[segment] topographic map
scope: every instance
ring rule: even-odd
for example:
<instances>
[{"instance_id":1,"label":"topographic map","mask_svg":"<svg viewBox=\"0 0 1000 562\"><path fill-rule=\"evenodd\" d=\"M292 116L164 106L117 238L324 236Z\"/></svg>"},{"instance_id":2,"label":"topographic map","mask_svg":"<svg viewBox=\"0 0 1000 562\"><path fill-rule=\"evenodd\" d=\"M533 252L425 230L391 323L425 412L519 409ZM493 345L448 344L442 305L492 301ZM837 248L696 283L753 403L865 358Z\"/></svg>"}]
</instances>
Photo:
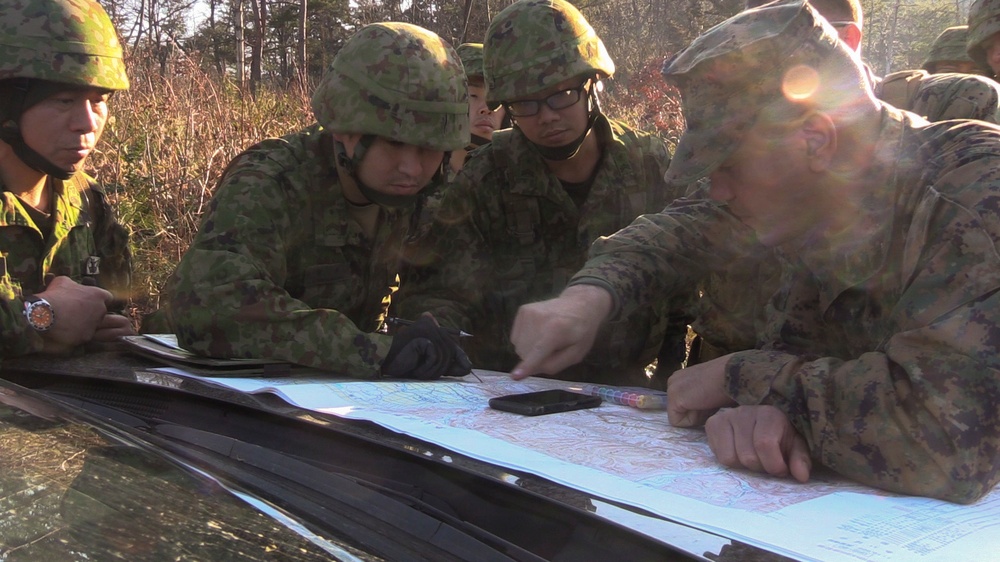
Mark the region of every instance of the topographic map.
<instances>
[{"instance_id":1,"label":"topographic map","mask_svg":"<svg viewBox=\"0 0 1000 562\"><path fill-rule=\"evenodd\" d=\"M1000 488L971 507L931 499L890 494L844 480L833 473L815 470L808 484L723 467L714 460L701 429L671 428L664 411L638 409L606 402L598 408L531 417L490 409L488 401L491 397L554 388L579 389L574 383L534 378L514 382L506 374L478 371L461 379L430 381L366 381L320 378L201 378L247 393L271 392L298 406L344 417L373 421L391 429L509 469L530 472L613 501L641 508L663 517L799 559L830 560L982 560L985 552L1000 552Z\"/></svg>"}]
</instances>

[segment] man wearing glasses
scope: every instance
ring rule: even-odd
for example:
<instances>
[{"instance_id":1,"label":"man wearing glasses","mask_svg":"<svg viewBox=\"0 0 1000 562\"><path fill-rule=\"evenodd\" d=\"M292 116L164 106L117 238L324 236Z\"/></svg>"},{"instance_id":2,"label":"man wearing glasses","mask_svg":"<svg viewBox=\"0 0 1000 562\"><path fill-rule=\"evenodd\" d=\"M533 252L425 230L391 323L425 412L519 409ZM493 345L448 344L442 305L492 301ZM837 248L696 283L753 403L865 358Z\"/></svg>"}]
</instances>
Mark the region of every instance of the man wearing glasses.
<instances>
[{"instance_id":1,"label":"man wearing glasses","mask_svg":"<svg viewBox=\"0 0 1000 562\"><path fill-rule=\"evenodd\" d=\"M583 264L592 241L621 229L641 214L658 211L684 191L668 187L662 179L671 159L662 139L632 130L602 115L599 104L600 79L612 76L615 67L599 37L577 9L563 0L520 0L498 14L489 27L484 44L484 71L489 105L505 107L514 128L496 132L490 144L472 153L464 169L443 195L441 209L421 251L413 253L397 299L401 315L412 317L429 310L444 325L465 329L475 336L462 341L476 368L509 371L518 361L508 336L519 305L558 295L571 275ZM669 374L683 361L687 318L669 311L682 308L663 301L624 321L607 327L599 347L580 365L554 375L564 379L646 386L652 384L644 369L657 356L660 373Z\"/></svg>"}]
</instances>

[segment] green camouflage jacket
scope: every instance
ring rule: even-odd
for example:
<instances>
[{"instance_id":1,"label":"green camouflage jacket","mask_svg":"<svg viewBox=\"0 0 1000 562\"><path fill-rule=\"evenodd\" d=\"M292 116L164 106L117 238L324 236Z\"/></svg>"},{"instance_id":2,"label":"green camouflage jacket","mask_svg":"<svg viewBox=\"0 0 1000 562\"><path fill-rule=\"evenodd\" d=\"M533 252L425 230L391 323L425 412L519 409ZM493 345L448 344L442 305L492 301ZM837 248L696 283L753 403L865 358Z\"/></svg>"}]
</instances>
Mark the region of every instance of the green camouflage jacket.
<instances>
[{"instance_id":1,"label":"green camouflage jacket","mask_svg":"<svg viewBox=\"0 0 1000 562\"><path fill-rule=\"evenodd\" d=\"M411 318L430 310L440 322L473 333L461 342L476 367L508 372L518 361L508 336L519 305L557 295L584 261L591 242L630 223L639 214L658 211L678 196L661 179L671 160L665 144L655 136L634 131L601 116L594 129L603 141L604 155L588 195L579 209L556 177L518 129L498 131L490 144L474 152L457 178L444 192L437 218L421 249L407 255L412 267L404 277L398 300L400 315ZM591 354L585 364L559 374L559 378L648 384L642 369L655 357L668 332L666 302L613 327L600 337L605 346ZM682 317L670 326L669 341L682 351L687 319Z\"/></svg>"},{"instance_id":2,"label":"green camouflage jacket","mask_svg":"<svg viewBox=\"0 0 1000 562\"><path fill-rule=\"evenodd\" d=\"M930 123L885 106L880 141L872 153L896 155L868 177L893 179L887 184L871 185L867 218L849 248L812 246L782 253L783 288L771 301L761 349L737 352L727 365L726 382L730 396L742 405L771 404L783 410L808 442L814 460L848 477L889 490L971 503L992 489L1000 477L1000 231L1000 129L974 121ZM614 293L619 312L628 314L652 295L666 294L734 256L746 253L747 231L719 205L694 200L661 214L644 216L624 230L595 244L591 259L573 282L602 285Z\"/></svg>"},{"instance_id":3,"label":"green camouflage jacket","mask_svg":"<svg viewBox=\"0 0 1000 562\"><path fill-rule=\"evenodd\" d=\"M379 333L392 292L398 286L397 269L399 251L414 209L381 210L374 239L368 239L350 215L333 164L333 139L316 124L300 132L259 143L236 158L225 173L197 235L168 284L167 315L182 347L212 357L271 358L359 377L376 377L392 337Z\"/></svg>"},{"instance_id":4,"label":"green camouflage jacket","mask_svg":"<svg viewBox=\"0 0 1000 562\"><path fill-rule=\"evenodd\" d=\"M1 182L3 209L0 218L0 264L3 270L0 285L0 331L0 357L9 357L37 352L43 348L42 339L28 324L23 314L24 307L22 297L44 291L45 275L67 276L80 283L88 277L123 301L130 295L131 256L128 244L128 233L116 220L112 209L100 187L85 174L80 173L66 181L53 180L54 195L53 232L46 241L18 197L4 189Z\"/></svg>"}]
</instances>

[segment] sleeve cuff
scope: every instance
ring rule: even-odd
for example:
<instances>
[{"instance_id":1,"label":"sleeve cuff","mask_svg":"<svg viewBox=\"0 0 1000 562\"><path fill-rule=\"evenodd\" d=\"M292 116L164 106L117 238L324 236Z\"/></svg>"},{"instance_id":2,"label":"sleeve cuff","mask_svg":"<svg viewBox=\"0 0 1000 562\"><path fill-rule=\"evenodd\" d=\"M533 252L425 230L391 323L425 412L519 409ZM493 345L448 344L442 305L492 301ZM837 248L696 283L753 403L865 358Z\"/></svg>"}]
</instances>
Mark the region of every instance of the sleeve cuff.
<instances>
[{"instance_id":1,"label":"sleeve cuff","mask_svg":"<svg viewBox=\"0 0 1000 562\"><path fill-rule=\"evenodd\" d=\"M749 350L733 354L726 366L726 388L730 397L741 405L772 404L772 389L777 378L791 374L799 363L797 356L777 351Z\"/></svg>"},{"instance_id":2,"label":"sleeve cuff","mask_svg":"<svg viewBox=\"0 0 1000 562\"><path fill-rule=\"evenodd\" d=\"M571 279L567 286L582 285L588 285L600 287L608 292L612 299L612 309L608 317L610 321L618 320L621 312L621 302L619 296L610 283L603 279L596 277L582 276Z\"/></svg>"}]
</instances>

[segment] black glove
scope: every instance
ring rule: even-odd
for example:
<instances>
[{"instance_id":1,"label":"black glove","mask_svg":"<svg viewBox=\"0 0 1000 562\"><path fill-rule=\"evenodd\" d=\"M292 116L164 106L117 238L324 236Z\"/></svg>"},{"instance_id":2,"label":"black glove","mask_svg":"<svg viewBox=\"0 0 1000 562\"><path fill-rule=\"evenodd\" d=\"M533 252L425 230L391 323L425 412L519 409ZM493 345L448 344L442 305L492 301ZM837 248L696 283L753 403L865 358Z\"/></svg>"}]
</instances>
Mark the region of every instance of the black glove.
<instances>
[{"instance_id":1,"label":"black glove","mask_svg":"<svg viewBox=\"0 0 1000 562\"><path fill-rule=\"evenodd\" d=\"M472 365L467 356L450 334L438 326L432 316L424 315L411 325L400 330L393 338L389 352L382 364L381 372L383 376L394 378L409 378L421 380L431 380L446 376L461 377L471 372Z\"/></svg>"}]
</instances>

